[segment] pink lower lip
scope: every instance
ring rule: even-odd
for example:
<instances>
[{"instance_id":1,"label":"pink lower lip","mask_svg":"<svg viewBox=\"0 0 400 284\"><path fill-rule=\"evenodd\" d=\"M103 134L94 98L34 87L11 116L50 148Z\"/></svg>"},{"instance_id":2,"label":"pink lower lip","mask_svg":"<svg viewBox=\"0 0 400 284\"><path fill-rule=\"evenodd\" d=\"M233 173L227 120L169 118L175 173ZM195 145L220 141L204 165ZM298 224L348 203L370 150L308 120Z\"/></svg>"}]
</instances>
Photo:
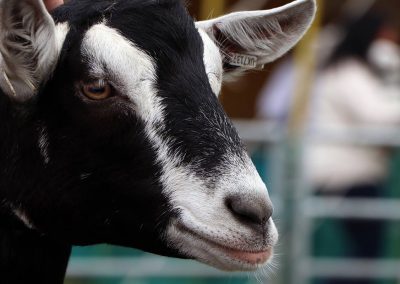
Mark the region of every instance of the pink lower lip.
<instances>
[{"instance_id":1,"label":"pink lower lip","mask_svg":"<svg viewBox=\"0 0 400 284\"><path fill-rule=\"evenodd\" d=\"M228 256L234 259L240 260L254 265L255 264L261 264L266 262L272 255L272 248L269 249L264 251L258 252L247 252L236 250L230 249L226 249L225 252Z\"/></svg>"},{"instance_id":2,"label":"pink lower lip","mask_svg":"<svg viewBox=\"0 0 400 284\"><path fill-rule=\"evenodd\" d=\"M262 264L264 263L272 256L273 252L273 248L269 248L263 251L255 252L251 252L238 250L231 248L225 247L201 237L200 238L204 240L212 243L224 251L225 254L229 257L236 260L242 261L248 263L252 265ZM193 234L197 236L200 236L183 225L182 229Z\"/></svg>"}]
</instances>

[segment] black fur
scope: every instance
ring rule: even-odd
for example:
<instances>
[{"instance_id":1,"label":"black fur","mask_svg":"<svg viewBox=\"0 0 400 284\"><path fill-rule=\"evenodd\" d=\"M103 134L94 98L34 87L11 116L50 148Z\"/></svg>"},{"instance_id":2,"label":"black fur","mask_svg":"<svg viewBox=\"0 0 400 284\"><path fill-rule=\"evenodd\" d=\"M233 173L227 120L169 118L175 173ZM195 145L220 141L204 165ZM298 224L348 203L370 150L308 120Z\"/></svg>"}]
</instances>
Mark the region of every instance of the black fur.
<instances>
[{"instance_id":1,"label":"black fur","mask_svg":"<svg viewBox=\"0 0 400 284\"><path fill-rule=\"evenodd\" d=\"M19 229L24 239L43 248L44 255L49 248L60 247L60 260L53 262L57 269L52 283L61 283L71 245L82 245L105 243L128 246L163 255L180 256L165 243L163 233L171 217L180 213L171 211L168 196L163 195L159 177L161 169L156 160L156 154L151 142L145 137L143 122L137 117L123 97L117 96L103 102L89 103L83 101L75 89L75 83L88 78L87 66L80 52L82 38L86 30L103 18L107 19L107 25L115 28L154 58L157 68L157 88L165 106L167 126L160 135L171 138L173 150L185 157L183 163L192 167L198 175L209 180L212 190L212 176L218 175L224 153L231 152L241 156L242 144L212 91L203 64L203 44L192 20L179 1L154 0L108 1L74 0L56 10L53 15L57 23L68 21L71 29L65 41L58 65L52 77L41 89L39 95L30 101L19 105L0 92L0 199L4 213L1 217L7 225L0 225L0 250L4 251L6 244L16 248L19 242L11 240ZM13 208L19 208L24 211L35 226L34 230L27 229L8 212ZM46 131L49 143L49 163L44 163L38 145L41 131ZM7 255L0 253L0 271L7 266Z\"/></svg>"}]
</instances>

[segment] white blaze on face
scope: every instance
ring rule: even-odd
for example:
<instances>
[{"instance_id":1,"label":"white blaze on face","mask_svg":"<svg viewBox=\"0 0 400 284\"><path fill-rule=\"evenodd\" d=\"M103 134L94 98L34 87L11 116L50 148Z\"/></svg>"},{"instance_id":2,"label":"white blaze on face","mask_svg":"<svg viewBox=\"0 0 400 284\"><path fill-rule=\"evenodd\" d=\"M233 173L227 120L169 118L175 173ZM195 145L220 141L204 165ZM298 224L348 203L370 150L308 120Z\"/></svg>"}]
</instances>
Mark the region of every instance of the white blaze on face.
<instances>
[{"instance_id":1,"label":"white blaze on face","mask_svg":"<svg viewBox=\"0 0 400 284\"><path fill-rule=\"evenodd\" d=\"M262 200L267 199L267 191L252 163L245 153L242 158L227 154L224 160L221 164L220 175L213 178L213 185L210 189L210 182L207 178L201 177L189 166L182 166L182 158L180 153L175 153L170 146L174 141L160 135L165 125L165 112L161 99L157 96L155 63L151 57L132 42L123 36L116 30L101 22L91 27L84 36L82 44L82 52L89 65L92 76L100 79L107 78L113 86L132 101L132 107L139 118L144 122L145 132L149 140L153 145L162 171L160 181L163 186L163 193L169 197L171 206L181 212L181 218L170 223L165 236L168 242L182 252L213 265L220 266L221 257L204 253L205 246L200 246L189 236L178 230L177 225L182 224L187 228L208 239L221 242L227 242L240 248L255 249L259 248L256 243L266 243L260 236L255 237L252 231L248 228L239 224L226 207L225 199L228 195L239 192L244 195L248 194L259 195ZM220 89L222 72L222 64L221 57L216 47L204 33L200 32L205 43L204 58L206 68L213 91L218 94ZM272 246L276 240L276 230L272 223L270 241Z\"/></svg>"},{"instance_id":2,"label":"white blaze on face","mask_svg":"<svg viewBox=\"0 0 400 284\"><path fill-rule=\"evenodd\" d=\"M90 66L92 76L102 79L106 78L123 94L129 97L135 105L134 107L136 112L146 123L149 126L154 123L162 121L162 109L160 101L156 96L156 91L154 87L156 79L156 70L155 65L151 57L122 35L116 30L107 26L104 22L93 26L88 30L83 40L82 47L83 56L87 58Z\"/></svg>"}]
</instances>

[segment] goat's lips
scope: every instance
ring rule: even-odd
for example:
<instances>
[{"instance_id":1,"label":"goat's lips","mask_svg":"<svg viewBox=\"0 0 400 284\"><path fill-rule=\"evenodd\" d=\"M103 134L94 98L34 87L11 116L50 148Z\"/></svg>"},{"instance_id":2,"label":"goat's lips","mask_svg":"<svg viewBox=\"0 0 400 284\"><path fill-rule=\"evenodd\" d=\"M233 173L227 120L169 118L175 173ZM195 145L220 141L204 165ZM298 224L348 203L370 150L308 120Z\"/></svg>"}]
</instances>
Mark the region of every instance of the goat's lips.
<instances>
[{"instance_id":1,"label":"goat's lips","mask_svg":"<svg viewBox=\"0 0 400 284\"><path fill-rule=\"evenodd\" d=\"M236 250L225 248L224 251L226 255L233 259L242 261L253 265L262 264L264 263L272 256L273 252L272 248L270 248L264 251L256 252L248 252L237 250Z\"/></svg>"},{"instance_id":2,"label":"goat's lips","mask_svg":"<svg viewBox=\"0 0 400 284\"><path fill-rule=\"evenodd\" d=\"M233 260L239 261L255 266L263 264L272 257L273 253L273 248L271 247L261 251L255 252L251 252L230 247L225 246L218 243L208 238L202 237L200 234L181 224L177 227L183 231L191 235L196 237L212 246L214 248L221 252L226 256Z\"/></svg>"}]
</instances>

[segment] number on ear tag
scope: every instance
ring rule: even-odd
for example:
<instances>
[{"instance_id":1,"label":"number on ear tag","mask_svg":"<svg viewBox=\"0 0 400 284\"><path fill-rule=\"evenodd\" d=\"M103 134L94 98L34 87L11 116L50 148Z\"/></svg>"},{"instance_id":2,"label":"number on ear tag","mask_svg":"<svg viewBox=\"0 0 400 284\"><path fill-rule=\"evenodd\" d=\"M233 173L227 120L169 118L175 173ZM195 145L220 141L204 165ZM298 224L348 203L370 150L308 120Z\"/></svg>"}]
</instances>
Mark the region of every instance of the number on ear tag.
<instances>
[{"instance_id":1,"label":"number on ear tag","mask_svg":"<svg viewBox=\"0 0 400 284\"><path fill-rule=\"evenodd\" d=\"M231 53L229 59L229 64L233 66L242 67L248 69L256 69L258 60L256 56L254 56L243 54L235 53Z\"/></svg>"}]
</instances>

